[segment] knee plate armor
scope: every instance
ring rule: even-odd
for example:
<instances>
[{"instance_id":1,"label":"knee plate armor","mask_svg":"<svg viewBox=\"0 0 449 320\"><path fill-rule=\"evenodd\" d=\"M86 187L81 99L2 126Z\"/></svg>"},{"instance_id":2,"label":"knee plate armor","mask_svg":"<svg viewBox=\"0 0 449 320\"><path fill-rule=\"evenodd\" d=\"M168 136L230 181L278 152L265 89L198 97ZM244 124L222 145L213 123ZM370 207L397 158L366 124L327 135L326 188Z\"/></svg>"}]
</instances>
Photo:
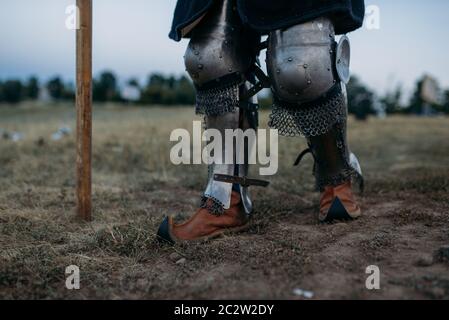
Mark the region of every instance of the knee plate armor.
<instances>
[{"instance_id":1,"label":"knee plate armor","mask_svg":"<svg viewBox=\"0 0 449 320\"><path fill-rule=\"evenodd\" d=\"M270 120L270 125L279 130L282 135L293 136L301 134L307 136L318 136L328 132L333 125L346 114L345 105L341 80L349 81L349 42L345 41L337 45L335 41L335 32L331 20L327 18L320 18L315 20L283 30L279 30L271 33L268 41L267 66L270 77L275 98L274 108Z\"/></svg>"},{"instance_id":2,"label":"knee plate armor","mask_svg":"<svg viewBox=\"0 0 449 320\"><path fill-rule=\"evenodd\" d=\"M245 81L245 76L255 62L256 52L259 37L243 26L236 9L236 0L226 0L217 2L204 19L192 32L192 37L185 55L185 62L186 68L194 83L197 91L196 108L197 112L208 115L216 115L235 110L239 105L239 88Z\"/></svg>"}]
</instances>

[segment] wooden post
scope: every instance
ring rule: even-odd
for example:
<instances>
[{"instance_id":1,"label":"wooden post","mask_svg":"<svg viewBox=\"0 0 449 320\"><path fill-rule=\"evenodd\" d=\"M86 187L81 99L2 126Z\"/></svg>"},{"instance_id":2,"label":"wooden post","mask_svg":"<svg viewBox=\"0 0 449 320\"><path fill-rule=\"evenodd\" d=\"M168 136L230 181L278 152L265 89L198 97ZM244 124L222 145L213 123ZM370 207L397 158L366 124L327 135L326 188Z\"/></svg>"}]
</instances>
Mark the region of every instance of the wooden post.
<instances>
[{"instance_id":1,"label":"wooden post","mask_svg":"<svg viewBox=\"0 0 449 320\"><path fill-rule=\"evenodd\" d=\"M77 0L78 14L78 28L76 34L76 80L77 84L76 95L77 125L76 139L77 153L76 163L77 165L77 182L76 186L77 200L77 216L86 221L90 221L92 217L92 175L91 171L92 131L92 0Z\"/></svg>"}]
</instances>

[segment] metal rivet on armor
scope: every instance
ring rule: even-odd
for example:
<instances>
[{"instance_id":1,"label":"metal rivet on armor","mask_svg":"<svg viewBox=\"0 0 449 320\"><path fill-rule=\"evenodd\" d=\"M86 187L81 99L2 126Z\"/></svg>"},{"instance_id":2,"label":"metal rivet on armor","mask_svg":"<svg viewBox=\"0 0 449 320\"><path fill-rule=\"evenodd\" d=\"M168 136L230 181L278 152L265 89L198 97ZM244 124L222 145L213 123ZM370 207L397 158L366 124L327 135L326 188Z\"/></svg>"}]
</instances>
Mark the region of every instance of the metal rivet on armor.
<instances>
[{"instance_id":1,"label":"metal rivet on armor","mask_svg":"<svg viewBox=\"0 0 449 320\"><path fill-rule=\"evenodd\" d=\"M194 52L195 55L199 55L199 52L197 51Z\"/></svg>"},{"instance_id":2,"label":"metal rivet on armor","mask_svg":"<svg viewBox=\"0 0 449 320\"><path fill-rule=\"evenodd\" d=\"M333 50L331 50L333 49L329 50L330 54L333 54Z\"/></svg>"},{"instance_id":3,"label":"metal rivet on armor","mask_svg":"<svg viewBox=\"0 0 449 320\"><path fill-rule=\"evenodd\" d=\"M282 72L280 71L282 70L278 69L277 68L276 73L280 74Z\"/></svg>"},{"instance_id":4,"label":"metal rivet on armor","mask_svg":"<svg viewBox=\"0 0 449 320\"><path fill-rule=\"evenodd\" d=\"M308 64L304 64L303 66L305 70L306 69L308 68Z\"/></svg>"},{"instance_id":5,"label":"metal rivet on armor","mask_svg":"<svg viewBox=\"0 0 449 320\"><path fill-rule=\"evenodd\" d=\"M288 58L288 61L291 62L293 61L293 58L289 57L291 58Z\"/></svg>"},{"instance_id":6,"label":"metal rivet on armor","mask_svg":"<svg viewBox=\"0 0 449 320\"><path fill-rule=\"evenodd\" d=\"M309 80L306 82L310 85L312 82L313 81Z\"/></svg>"},{"instance_id":7,"label":"metal rivet on armor","mask_svg":"<svg viewBox=\"0 0 449 320\"><path fill-rule=\"evenodd\" d=\"M203 69L203 65L201 64L199 64L198 67L198 69Z\"/></svg>"},{"instance_id":8,"label":"metal rivet on armor","mask_svg":"<svg viewBox=\"0 0 449 320\"><path fill-rule=\"evenodd\" d=\"M231 68L230 67L228 71L231 72L234 70Z\"/></svg>"}]
</instances>

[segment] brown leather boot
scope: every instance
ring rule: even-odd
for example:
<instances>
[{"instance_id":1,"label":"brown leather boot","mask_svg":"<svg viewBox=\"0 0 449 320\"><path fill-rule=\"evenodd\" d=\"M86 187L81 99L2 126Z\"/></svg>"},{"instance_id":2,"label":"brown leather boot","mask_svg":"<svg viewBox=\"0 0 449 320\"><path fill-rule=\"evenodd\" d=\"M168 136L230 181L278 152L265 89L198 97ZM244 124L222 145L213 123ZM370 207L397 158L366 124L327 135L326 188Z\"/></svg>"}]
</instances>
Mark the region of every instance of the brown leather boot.
<instances>
[{"instance_id":1,"label":"brown leather boot","mask_svg":"<svg viewBox=\"0 0 449 320\"><path fill-rule=\"evenodd\" d=\"M172 217L167 217L160 226L157 234L159 240L173 244L177 242L190 241L206 240L215 238L225 234L234 233L242 231L249 227L249 220L243 209L239 192L233 191L231 197L231 204L229 209L225 209L223 214L217 215L211 214L207 208L201 208L188 220L181 224L175 224Z\"/></svg>"},{"instance_id":2,"label":"brown leather boot","mask_svg":"<svg viewBox=\"0 0 449 320\"><path fill-rule=\"evenodd\" d=\"M352 186L350 181L338 186L329 186L325 188L321 195L320 204L319 220L322 222L330 222L334 220L350 220L358 218L361 216L361 210L356 200L352 190Z\"/></svg>"}]
</instances>

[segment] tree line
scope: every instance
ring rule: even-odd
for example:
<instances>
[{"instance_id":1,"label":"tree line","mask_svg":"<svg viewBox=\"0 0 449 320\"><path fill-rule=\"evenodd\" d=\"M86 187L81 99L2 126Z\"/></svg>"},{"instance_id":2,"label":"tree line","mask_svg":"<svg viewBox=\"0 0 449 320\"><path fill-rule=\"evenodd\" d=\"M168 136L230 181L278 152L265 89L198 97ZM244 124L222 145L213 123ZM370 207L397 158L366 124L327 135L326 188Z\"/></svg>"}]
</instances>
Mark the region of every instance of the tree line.
<instances>
[{"instance_id":1,"label":"tree line","mask_svg":"<svg viewBox=\"0 0 449 320\"><path fill-rule=\"evenodd\" d=\"M190 80L185 76L176 77L174 76L167 76L157 73L151 74L144 85L141 85L137 79L130 79L121 87L117 78L112 72L106 71L101 73L93 79L93 86L92 93L94 102L130 102L138 104L159 105L190 105L194 103L195 99L195 90ZM57 76L52 78L45 83L41 83L38 78L34 76L25 81L13 79L13 80L0 81L0 103L16 104L25 101L44 99L51 100L57 102L74 101L75 97L75 85L70 82L65 82L61 77ZM134 93L128 96L124 88L131 89Z\"/></svg>"},{"instance_id":2,"label":"tree line","mask_svg":"<svg viewBox=\"0 0 449 320\"><path fill-rule=\"evenodd\" d=\"M99 103L105 102L128 103L144 105L192 105L195 101L195 89L189 78L184 75L176 77L172 75L168 76L158 73L150 74L143 85L136 79L131 79L121 86L117 77L113 72L107 71L101 73L93 79L93 101ZM357 77L353 76L348 86L349 111L361 120L372 114L422 114L425 107L430 107L422 99L421 94L424 77L417 80L415 91L408 101L404 103L403 90L399 85L380 97L379 97ZM65 82L62 78L57 76L43 83L36 77L30 77L27 81L11 80L0 81L0 103L15 104L25 101L45 99L57 102L73 101L75 97L75 87L73 83ZM444 90L440 102L429 105L434 113L442 113L449 114L449 90ZM269 94L260 98L260 103L263 108L271 106L272 99Z\"/></svg>"},{"instance_id":3,"label":"tree line","mask_svg":"<svg viewBox=\"0 0 449 320\"><path fill-rule=\"evenodd\" d=\"M449 114L449 89L441 90L440 96L437 102L430 103L425 101L422 95L424 80L427 76L423 76L416 81L413 93L408 100L404 99L404 93L402 87L398 85L392 88L382 96L378 96L366 86L365 86L357 76L353 76L350 81L347 87L349 106L349 112L362 120L373 114L383 114L387 115L400 114L426 115L433 114Z\"/></svg>"}]
</instances>

